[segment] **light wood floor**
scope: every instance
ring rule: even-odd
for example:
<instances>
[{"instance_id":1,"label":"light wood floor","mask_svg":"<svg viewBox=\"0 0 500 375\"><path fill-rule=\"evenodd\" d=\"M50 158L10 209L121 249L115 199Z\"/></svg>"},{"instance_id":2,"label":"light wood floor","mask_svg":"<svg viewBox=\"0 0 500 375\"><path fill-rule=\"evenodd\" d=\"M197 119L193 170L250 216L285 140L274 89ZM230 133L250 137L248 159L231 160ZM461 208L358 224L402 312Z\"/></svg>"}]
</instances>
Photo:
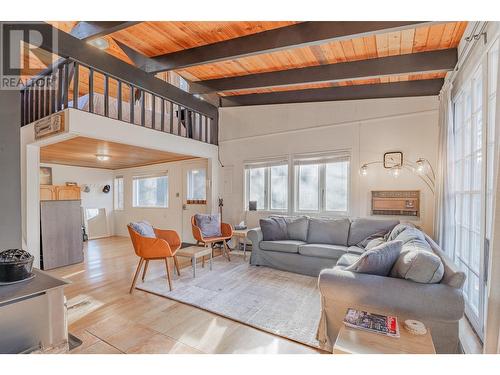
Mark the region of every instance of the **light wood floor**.
<instances>
[{"instance_id":1,"label":"light wood floor","mask_svg":"<svg viewBox=\"0 0 500 375\"><path fill-rule=\"evenodd\" d=\"M69 353L171 353L175 354L212 353L299 353L312 354L320 351L279 337L185 304L137 290L131 296L128 292L133 274L138 261L128 237L112 237L90 241L85 246L85 263L70 266L50 271L54 275L70 279L73 283L65 288L68 302L68 315L69 331L83 341L82 345ZM147 278L157 277L165 273L164 262L150 262ZM189 262L181 262L181 272L191 272Z\"/></svg>"}]
</instances>

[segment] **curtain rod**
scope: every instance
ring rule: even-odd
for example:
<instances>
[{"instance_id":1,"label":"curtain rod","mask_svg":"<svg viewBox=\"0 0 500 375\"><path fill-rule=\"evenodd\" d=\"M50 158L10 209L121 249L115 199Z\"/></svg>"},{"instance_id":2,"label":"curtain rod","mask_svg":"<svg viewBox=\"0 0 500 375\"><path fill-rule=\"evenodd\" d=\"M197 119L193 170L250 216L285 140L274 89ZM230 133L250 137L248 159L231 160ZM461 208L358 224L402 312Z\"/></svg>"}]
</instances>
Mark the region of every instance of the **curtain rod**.
<instances>
[{"instance_id":1,"label":"curtain rod","mask_svg":"<svg viewBox=\"0 0 500 375\"><path fill-rule=\"evenodd\" d=\"M477 30L482 21L476 21L472 30L470 34L463 39L468 43L458 57L457 62L453 70L450 75L446 78L442 88L441 88L439 96L441 96L442 92L453 82L457 74L460 70L463 62L467 60L475 46L478 41L483 36L485 45L487 43L487 39L485 31L489 21L483 22L481 29L476 34L476 30ZM471 44L470 42L474 42Z\"/></svg>"}]
</instances>

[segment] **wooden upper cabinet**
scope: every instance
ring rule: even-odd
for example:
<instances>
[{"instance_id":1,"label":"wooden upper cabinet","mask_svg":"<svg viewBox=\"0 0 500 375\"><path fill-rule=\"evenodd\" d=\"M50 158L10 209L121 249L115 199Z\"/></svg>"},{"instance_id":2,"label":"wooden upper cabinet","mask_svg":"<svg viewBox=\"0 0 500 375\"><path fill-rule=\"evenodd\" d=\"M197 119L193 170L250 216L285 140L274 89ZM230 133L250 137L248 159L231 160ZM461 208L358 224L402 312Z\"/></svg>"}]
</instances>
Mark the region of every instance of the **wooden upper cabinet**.
<instances>
[{"instance_id":1,"label":"wooden upper cabinet","mask_svg":"<svg viewBox=\"0 0 500 375\"><path fill-rule=\"evenodd\" d=\"M43 201L51 200L55 200L56 198L55 190L53 185L40 185L40 200Z\"/></svg>"},{"instance_id":2,"label":"wooden upper cabinet","mask_svg":"<svg viewBox=\"0 0 500 375\"><path fill-rule=\"evenodd\" d=\"M51 200L77 200L81 199L81 195L80 186L50 185L40 185L40 201Z\"/></svg>"},{"instance_id":3,"label":"wooden upper cabinet","mask_svg":"<svg viewBox=\"0 0 500 375\"><path fill-rule=\"evenodd\" d=\"M80 187L78 186L57 186L55 187L56 193L56 199L59 200L79 200L80 198Z\"/></svg>"}]
</instances>

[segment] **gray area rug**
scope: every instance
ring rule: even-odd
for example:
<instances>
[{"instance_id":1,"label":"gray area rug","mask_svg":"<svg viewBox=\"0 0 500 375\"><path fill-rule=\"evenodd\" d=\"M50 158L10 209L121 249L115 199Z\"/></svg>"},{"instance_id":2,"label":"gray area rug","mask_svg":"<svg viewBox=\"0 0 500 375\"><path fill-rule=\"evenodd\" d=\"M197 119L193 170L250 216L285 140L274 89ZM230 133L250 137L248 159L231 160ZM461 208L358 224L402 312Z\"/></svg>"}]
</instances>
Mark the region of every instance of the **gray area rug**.
<instances>
[{"instance_id":1,"label":"gray area rug","mask_svg":"<svg viewBox=\"0 0 500 375\"><path fill-rule=\"evenodd\" d=\"M317 286L317 278L263 267L250 266L247 261L243 261L243 257L232 252L231 263L222 257L213 258L213 271L209 271L208 261L203 269L198 262L196 279L192 278L192 271L189 267L182 269L180 278L176 273L173 279L174 290L170 292L167 285L166 276L138 283L136 288L192 305L286 338L314 347L320 347L315 337L320 315L320 298Z\"/></svg>"}]
</instances>

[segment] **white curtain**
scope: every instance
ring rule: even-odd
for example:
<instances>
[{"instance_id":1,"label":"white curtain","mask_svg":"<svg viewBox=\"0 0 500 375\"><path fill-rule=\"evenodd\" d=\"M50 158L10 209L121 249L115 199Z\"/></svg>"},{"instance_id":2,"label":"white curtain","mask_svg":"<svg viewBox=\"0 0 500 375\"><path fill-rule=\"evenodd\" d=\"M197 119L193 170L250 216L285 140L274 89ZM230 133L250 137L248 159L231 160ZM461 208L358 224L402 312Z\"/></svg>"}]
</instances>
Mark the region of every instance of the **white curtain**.
<instances>
[{"instance_id":1,"label":"white curtain","mask_svg":"<svg viewBox=\"0 0 500 375\"><path fill-rule=\"evenodd\" d=\"M498 144L496 148L495 166L494 211L492 238L490 248L489 271L486 318L485 325L485 331L484 352L490 354L496 354L500 353L500 198L500 175L499 171L500 163L498 163ZM500 52L497 61L499 72L497 75L497 79L495 125L495 130L498 134L500 130Z\"/></svg>"},{"instance_id":2,"label":"white curtain","mask_svg":"<svg viewBox=\"0 0 500 375\"><path fill-rule=\"evenodd\" d=\"M436 197L434 237L444 251L451 257L454 249L455 230L454 197L452 189L453 167L454 163L449 161L454 152L453 123L453 108L451 98L452 84L450 83L444 86L439 98L440 102L439 119L438 159L436 179Z\"/></svg>"}]
</instances>

